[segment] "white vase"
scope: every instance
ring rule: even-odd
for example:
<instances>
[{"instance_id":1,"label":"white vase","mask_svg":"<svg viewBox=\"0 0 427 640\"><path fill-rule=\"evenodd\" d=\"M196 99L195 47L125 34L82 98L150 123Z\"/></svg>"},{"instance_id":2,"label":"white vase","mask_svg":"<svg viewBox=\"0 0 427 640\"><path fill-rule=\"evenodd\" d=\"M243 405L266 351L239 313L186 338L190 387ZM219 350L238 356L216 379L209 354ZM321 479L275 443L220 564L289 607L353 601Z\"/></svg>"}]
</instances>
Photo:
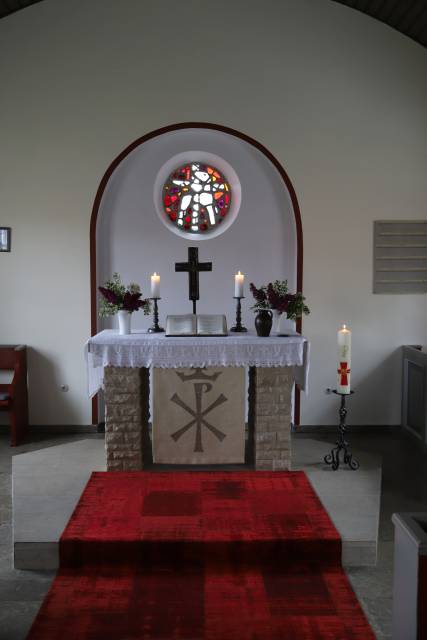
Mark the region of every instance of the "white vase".
<instances>
[{"instance_id":1,"label":"white vase","mask_svg":"<svg viewBox=\"0 0 427 640\"><path fill-rule=\"evenodd\" d=\"M284 314L280 313L277 309L272 309L273 315L273 325L272 330L274 334L278 335L281 333L282 329L281 325L282 323L282 319Z\"/></svg>"},{"instance_id":2,"label":"white vase","mask_svg":"<svg viewBox=\"0 0 427 640\"><path fill-rule=\"evenodd\" d=\"M124 310L118 310L119 332L120 335L127 335L131 333L131 312Z\"/></svg>"},{"instance_id":3,"label":"white vase","mask_svg":"<svg viewBox=\"0 0 427 640\"><path fill-rule=\"evenodd\" d=\"M285 336L290 334L295 333L295 321L286 319L286 313L280 313L276 310L273 310L273 326L272 330L273 334L277 335L281 335Z\"/></svg>"}]
</instances>

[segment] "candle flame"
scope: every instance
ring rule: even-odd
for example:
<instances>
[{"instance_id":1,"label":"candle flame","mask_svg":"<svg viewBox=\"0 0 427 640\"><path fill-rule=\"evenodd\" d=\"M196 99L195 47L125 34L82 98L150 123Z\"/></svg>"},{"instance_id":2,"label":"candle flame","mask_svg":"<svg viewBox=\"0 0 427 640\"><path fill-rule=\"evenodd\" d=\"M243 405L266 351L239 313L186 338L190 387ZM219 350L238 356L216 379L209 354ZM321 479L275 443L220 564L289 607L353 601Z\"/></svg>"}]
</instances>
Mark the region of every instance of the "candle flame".
<instances>
[{"instance_id":1,"label":"candle flame","mask_svg":"<svg viewBox=\"0 0 427 640\"><path fill-rule=\"evenodd\" d=\"M152 277L157 277L157 273L155 271Z\"/></svg>"}]
</instances>

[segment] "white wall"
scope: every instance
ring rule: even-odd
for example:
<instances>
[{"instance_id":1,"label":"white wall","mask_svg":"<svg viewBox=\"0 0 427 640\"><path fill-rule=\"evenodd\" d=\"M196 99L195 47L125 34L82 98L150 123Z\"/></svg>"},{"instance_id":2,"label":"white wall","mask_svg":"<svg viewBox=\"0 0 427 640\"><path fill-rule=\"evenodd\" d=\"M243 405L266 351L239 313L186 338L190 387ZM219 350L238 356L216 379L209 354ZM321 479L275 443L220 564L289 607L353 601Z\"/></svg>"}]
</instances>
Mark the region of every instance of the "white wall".
<instances>
[{"instance_id":1,"label":"white wall","mask_svg":"<svg viewBox=\"0 0 427 640\"><path fill-rule=\"evenodd\" d=\"M192 304L188 299L188 274L175 273L174 262L187 260L187 247L199 246L199 261L213 261L213 273L200 274L200 300L197 307L199 313L226 313L229 327L235 322L234 275L240 269L246 276L245 290L246 296L242 306L243 322L253 329L254 317L249 308L254 302L248 286L252 280L257 286L275 279L287 279L290 287L295 291L296 281L296 236L295 219L288 191L276 168L260 151L236 137L217 131L193 128L168 133L148 141L131 152L112 174L103 196L99 212L97 231L98 284L103 284L115 270L119 272L125 282L136 281L142 284L144 297L150 295L150 274L155 271L161 275L160 321L164 323L166 313L192 313ZM184 239L171 232L161 221L153 204L153 188L158 174L169 159L181 153L192 150L221 157L231 164L241 182L242 200L239 214L232 226L219 236L198 241ZM135 329L148 328L153 320L139 312L132 317L132 325ZM100 327L117 325L117 319L100 323Z\"/></svg>"},{"instance_id":2,"label":"white wall","mask_svg":"<svg viewBox=\"0 0 427 640\"><path fill-rule=\"evenodd\" d=\"M30 403L32 423L89 423L91 406L86 397L82 346L90 331L89 266L89 226L91 209L99 181L113 158L133 140L147 132L174 122L196 120L215 122L241 130L260 141L276 155L291 177L300 203L304 234L304 290L313 312L303 325L313 347L310 396L303 398L302 423L321 424L336 420L336 402L322 392L335 381L335 330L344 319L353 327L353 380L358 392L352 400L351 423L394 424L399 422L400 372L397 350L401 344L426 342L426 296L373 296L372 291L372 222L376 219L425 218L427 134L427 53L423 48L376 21L328 0L217 1L215 12L207 1L99 0L46 0L0 21L0 224L13 227L13 253L0 255L0 342L25 342L32 346ZM71 386L68 394L60 393L61 382Z\"/></svg>"}]
</instances>

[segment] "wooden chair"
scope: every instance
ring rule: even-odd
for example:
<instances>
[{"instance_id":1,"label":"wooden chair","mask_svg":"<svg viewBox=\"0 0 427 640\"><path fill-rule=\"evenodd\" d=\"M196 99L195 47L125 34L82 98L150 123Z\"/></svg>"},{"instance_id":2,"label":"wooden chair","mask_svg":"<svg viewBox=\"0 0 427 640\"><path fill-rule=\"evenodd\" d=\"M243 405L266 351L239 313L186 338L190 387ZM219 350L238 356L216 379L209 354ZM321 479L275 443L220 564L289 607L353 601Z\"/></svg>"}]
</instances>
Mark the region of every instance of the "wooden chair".
<instances>
[{"instance_id":1,"label":"wooden chair","mask_svg":"<svg viewBox=\"0 0 427 640\"><path fill-rule=\"evenodd\" d=\"M13 378L10 384L0 384L0 411L8 411L10 415L11 433L11 446L17 446L23 441L28 427L28 401L27 378L27 370L26 345L0 345L0 370L6 370L13 371Z\"/></svg>"}]
</instances>

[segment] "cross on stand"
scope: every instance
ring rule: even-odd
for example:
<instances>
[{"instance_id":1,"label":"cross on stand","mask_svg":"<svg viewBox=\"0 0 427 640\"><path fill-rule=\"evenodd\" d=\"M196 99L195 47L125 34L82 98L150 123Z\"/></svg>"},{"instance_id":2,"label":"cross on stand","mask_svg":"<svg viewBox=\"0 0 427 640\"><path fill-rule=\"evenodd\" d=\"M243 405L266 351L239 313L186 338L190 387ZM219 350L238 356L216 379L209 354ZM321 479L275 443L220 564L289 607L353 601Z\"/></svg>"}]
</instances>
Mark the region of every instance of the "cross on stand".
<instances>
[{"instance_id":1,"label":"cross on stand","mask_svg":"<svg viewBox=\"0 0 427 640\"><path fill-rule=\"evenodd\" d=\"M212 271L212 262L199 263L198 258L198 247L188 247L188 262L179 262L175 264L175 272L188 272L189 276L189 298L193 303L193 314L196 314L196 301L199 300L199 272L204 271Z\"/></svg>"}]
</instances>

